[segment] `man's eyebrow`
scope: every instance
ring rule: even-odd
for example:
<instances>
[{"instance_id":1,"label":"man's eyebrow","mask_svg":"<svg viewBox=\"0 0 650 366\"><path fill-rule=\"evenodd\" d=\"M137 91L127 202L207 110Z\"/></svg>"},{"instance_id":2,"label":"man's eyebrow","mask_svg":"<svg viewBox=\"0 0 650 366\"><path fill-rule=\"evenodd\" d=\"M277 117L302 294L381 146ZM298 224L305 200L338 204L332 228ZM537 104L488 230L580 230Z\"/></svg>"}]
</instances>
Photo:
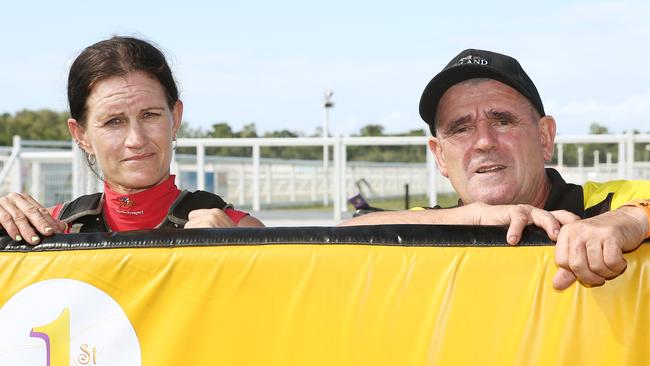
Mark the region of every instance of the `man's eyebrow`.
<instances>
[{"instance_id":1,"label":"man's eyebrow","mask_svg":"<svg viewBox=\"0 0 650 366\"><path fill-rule=\"evenodd\" d=\"M514 114L508 111L502 111L491 109L485 113L485 115L488 119L501 120L513 121L517 121L518 119Z\"/></svg>"},{"instance_id":2,"label":"man's eyebrow","mask_svg":"<svg viewBox=\"0 0 650 366\"><path fill-rule=\"evenodd\" d=\"M449 134L456 130L458 127L463 125L469 123L471 119L471 115L467 115L460 117L453 120L449 123L445 127L443 131L445 134Z\"/></svg>"}]
</instances>

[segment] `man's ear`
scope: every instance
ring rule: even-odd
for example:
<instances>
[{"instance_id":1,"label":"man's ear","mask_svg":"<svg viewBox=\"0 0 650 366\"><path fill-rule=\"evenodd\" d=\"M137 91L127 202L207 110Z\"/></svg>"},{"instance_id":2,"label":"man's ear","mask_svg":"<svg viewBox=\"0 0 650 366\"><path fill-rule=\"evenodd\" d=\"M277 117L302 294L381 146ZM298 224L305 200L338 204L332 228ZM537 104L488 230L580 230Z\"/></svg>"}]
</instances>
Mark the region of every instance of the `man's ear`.
<instances>
[{"instance_id":1,"label":"man's ear","mask_svg":"<svg viewBox=\"0 0 650 366\"><path fill-rule=\"evenodd\" d=\"M554 142L556 131L556 122L552 116L544 116L539 120L538 127L539 132L540 136L540 140L541 146L543 150L543 155L546 162L550 161L552 159L554 151Z\"/></svg>"},{"instance_id":2,"label":"man's ear","mask_svg":"<svg viewBox=\"0 0 650 366\"><path fill-rule=\"evenodd\" d=\"M92 155L94 152L91 146L88 142L85 135L85 128L79 124L77 120L70 117L67 121L68 128L71 136L77 145L87 153Z\"/></svg>"},{"instance_id":3,"label":"man's ear","mask_svg":"<svg viewBox=\"0 0 650 366\"><path fill-rule=\"evenodd\" d=\"M172 138L176 138L178 132L180 128L182 122L183 108L183 104L181 100L177 100L173 108L172 113L173 119L172 134L173 132Z\"/></svg>"},{"instance_id":4,"label":"man's ear","mask_svg":"<svg viewBox=\"0 0 650 366\"><path fill-rule=\"evenodd\" d=\"M440 142L438 138L433 136L429 138L428 144L429 148L434 155L435 156L438 168L444 177L448 178L447 170L443 151Z\"/></svg>"}]
</instances>

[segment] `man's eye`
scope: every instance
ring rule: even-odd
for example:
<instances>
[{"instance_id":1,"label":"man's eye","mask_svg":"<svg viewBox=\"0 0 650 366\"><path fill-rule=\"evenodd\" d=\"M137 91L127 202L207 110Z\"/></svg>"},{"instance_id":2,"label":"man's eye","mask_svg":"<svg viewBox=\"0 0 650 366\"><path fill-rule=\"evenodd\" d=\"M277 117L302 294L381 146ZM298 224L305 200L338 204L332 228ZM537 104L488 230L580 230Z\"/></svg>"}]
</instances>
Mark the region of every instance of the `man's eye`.
<instances>
[{"instance_id":1,"label":"man's eye","mask_svg":"<svg viewBox=\"0 0 650 366\"><path fill-rule=\"evenodd\" d=\"M110 126L118 125L123 122L122 121L122 120L118 118L114 118L109 120L105 123L105 125Z\"/></svg>"},{"instance_id":2,"label":"man's eye","mask_svg":"<svg viewBox=\"0 0 650 366\"><path fill-rule=\"evenodd\" d=\"M470 129L469 127L465 126L459 126L451 131L452 136L453 135L456 134L460 134L468 132Z\"/></svg>"},{"instance_id":3,"label":"man's eye","mask_svg":"<svg viewBox=\"0 0 650 366\"><path fill-rule=\"evenodd\" d=\"M146 119L154 118L158 116L159 114L152 112L144 112L143 114L143 118Z\"/></svg>"}]
</instances>

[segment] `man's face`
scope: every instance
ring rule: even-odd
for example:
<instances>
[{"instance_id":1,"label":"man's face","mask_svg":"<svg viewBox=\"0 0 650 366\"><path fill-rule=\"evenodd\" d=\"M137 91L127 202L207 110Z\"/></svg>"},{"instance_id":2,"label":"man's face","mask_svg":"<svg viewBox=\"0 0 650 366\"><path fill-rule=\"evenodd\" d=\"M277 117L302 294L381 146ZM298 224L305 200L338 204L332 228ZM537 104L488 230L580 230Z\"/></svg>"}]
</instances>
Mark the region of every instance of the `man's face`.
<instances>
[{"instance_id":1,"label":"man's face","mask_svg":"<svg viewBox=\"0 0 650 366\"><path fill-rule=\"evenodd\" d=\"M474 79L457 84L448 89L440 100L437 113L436 136L431 138L430 147L435 154L441 173L448 178L464 203L481 202L492 204L512 204L525 203L543 207L548 191L547 179L544 168L545 162L552 157L555 131L555 123L552 117L538 118L532 106L525 97L511 87L492 79Z\"/></svg>"}]
</instances>

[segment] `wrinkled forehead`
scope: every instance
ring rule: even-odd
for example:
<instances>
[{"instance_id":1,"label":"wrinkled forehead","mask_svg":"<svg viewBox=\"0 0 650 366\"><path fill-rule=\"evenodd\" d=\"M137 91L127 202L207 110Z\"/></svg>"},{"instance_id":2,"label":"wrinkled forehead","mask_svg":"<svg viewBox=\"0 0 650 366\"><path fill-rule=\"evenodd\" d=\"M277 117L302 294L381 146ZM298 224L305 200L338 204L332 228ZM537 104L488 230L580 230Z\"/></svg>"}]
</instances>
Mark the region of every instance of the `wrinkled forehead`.
<instances>
[{"instance_id":1,"label":"wrinkled forehead","mask_svg":"<svg viewBox=\"0 0 650 366\"><path fill-rule=\"evenodd\" d=\"M526 114L534 117L538 114L535 108L527 98L515 89L499 81L486 78L476 78L460 82L447 89L441 98L437 107L436 120L436 130L447 121L480 112L484 113L493 110L501 112L509 112L515 114Z\"/></svg>"},{"instance_id":2,"label":"wrinkled forehead","mask_svg":"<svg viewBox=\"0 0 650 366\"><path fill-rule=\"evenodd\" d=\"M122 109L141 104L164 104L165 100L165 93L160 83L156 80L143 73L132 73L124 76L116 76L103 79L97 82L94 86L87 100L87 109L90 114L97 112L115 112L114 109Z\"/></svg>"}]
</instances>

